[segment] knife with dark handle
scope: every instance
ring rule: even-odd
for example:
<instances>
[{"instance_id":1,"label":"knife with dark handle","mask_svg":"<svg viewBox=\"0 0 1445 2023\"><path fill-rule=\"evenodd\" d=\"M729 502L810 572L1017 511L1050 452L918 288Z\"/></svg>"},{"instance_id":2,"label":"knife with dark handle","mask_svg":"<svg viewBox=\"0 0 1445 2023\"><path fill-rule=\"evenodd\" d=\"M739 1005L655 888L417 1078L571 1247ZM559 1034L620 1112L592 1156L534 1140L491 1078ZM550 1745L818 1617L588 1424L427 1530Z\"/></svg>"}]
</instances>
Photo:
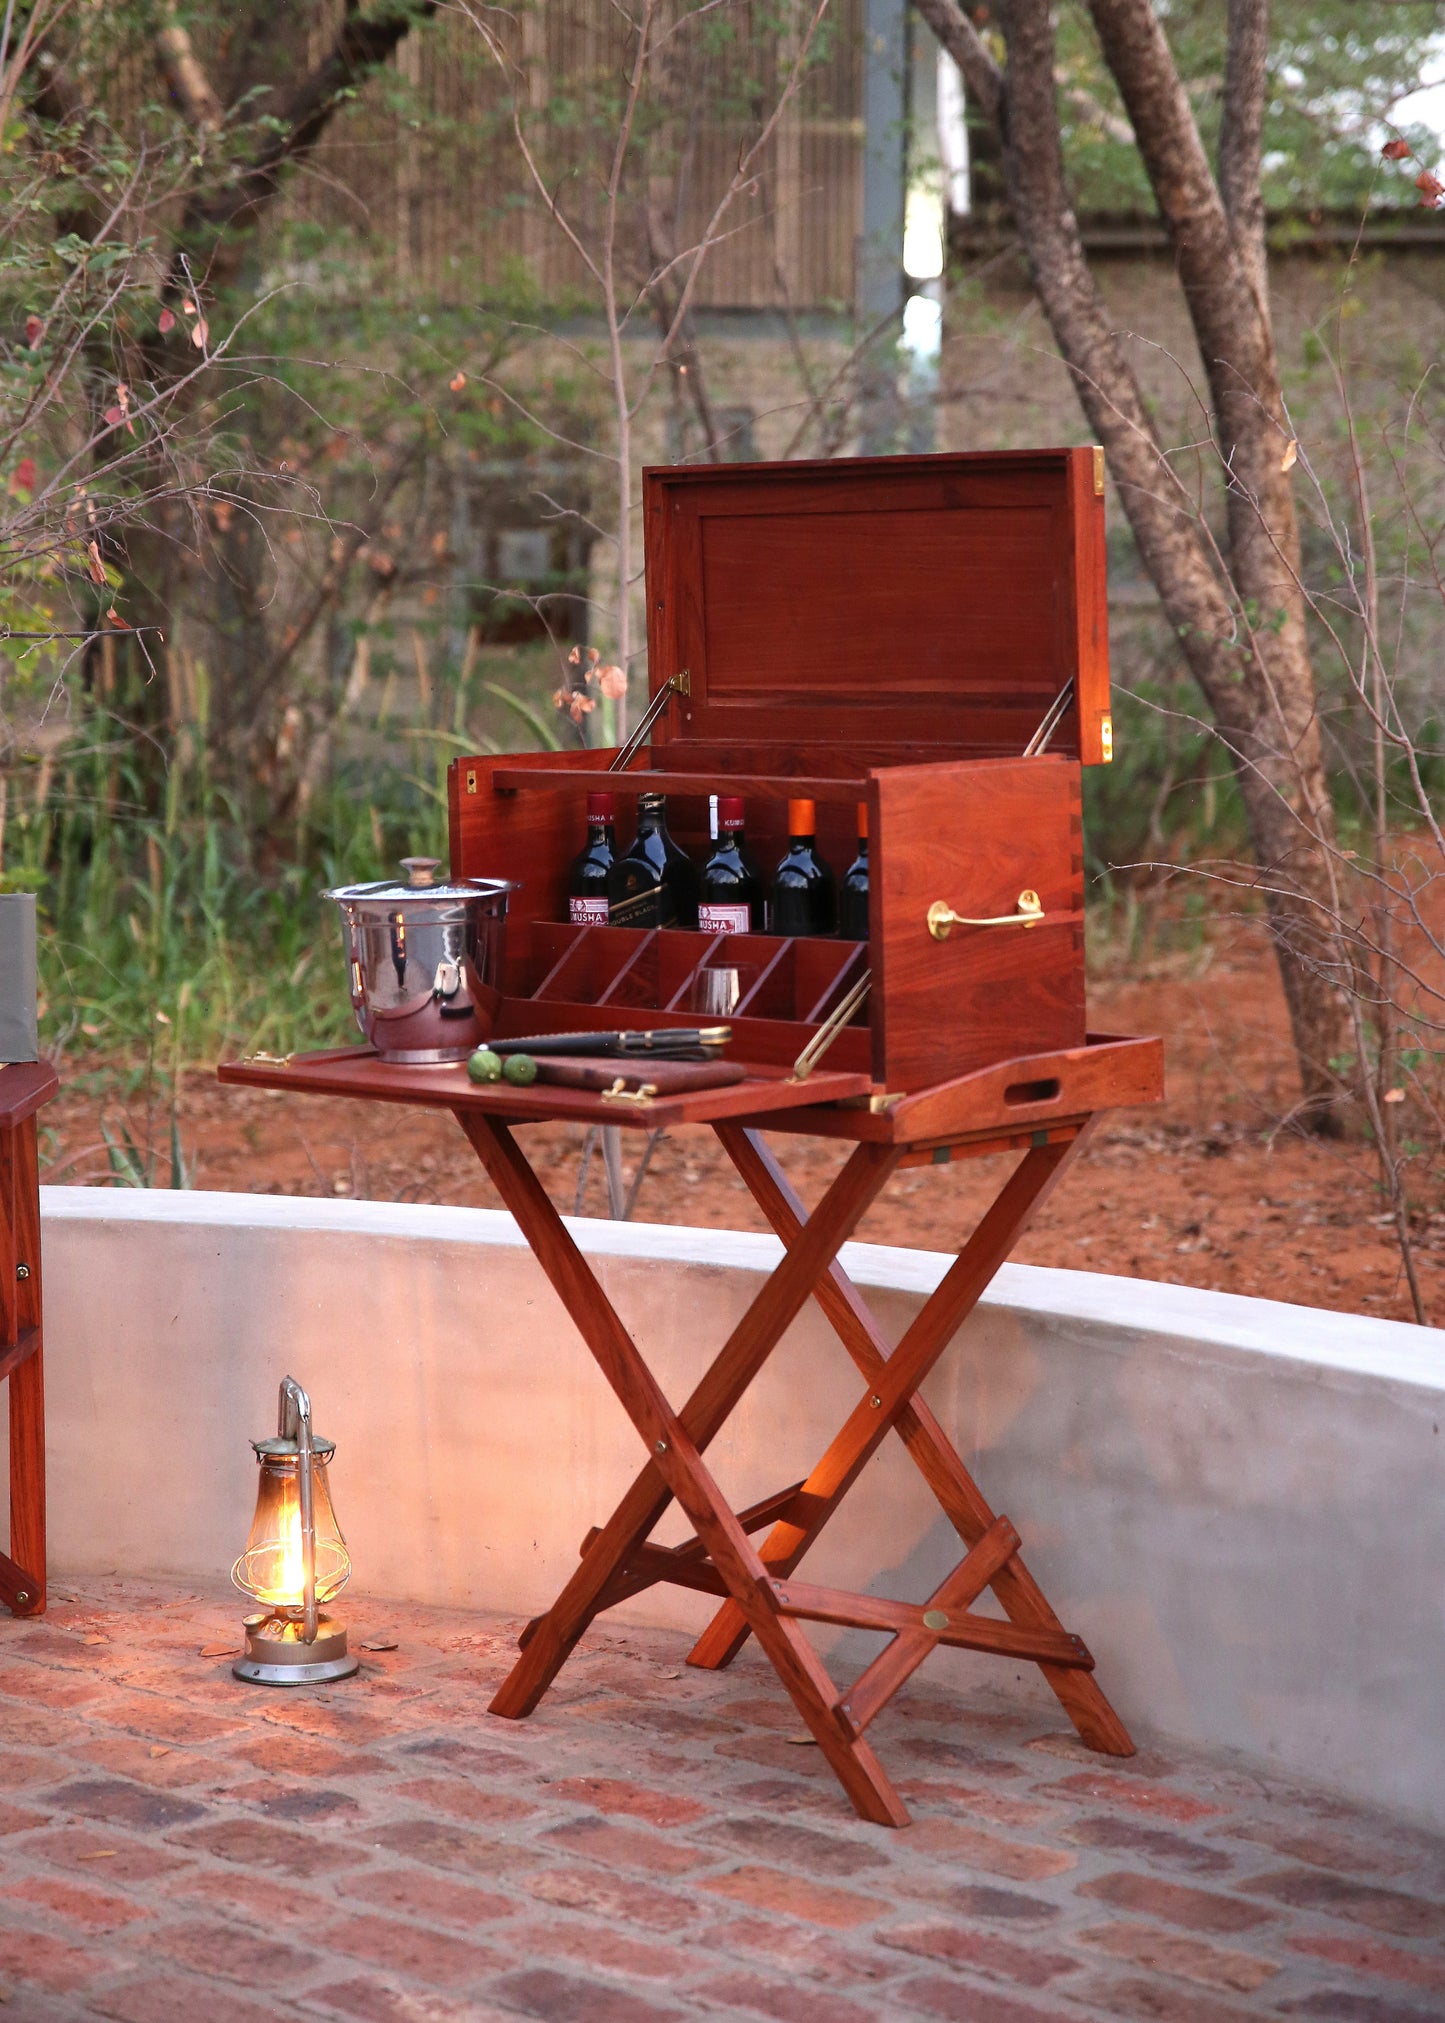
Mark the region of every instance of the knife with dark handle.
<instances>
[{"instance_id":1,"label":"knife with dark handle","mask_svg":"<svg viewBox=\"0 0 1445 2023\"><path fill-rule=\"evenodd\" d=\"M524 1052L537 1058L571 1055L616 1056L705 1060L714 1059L731 1038L730 1026L713 1026L704 1028L674 1028L597 1032L553 1033L488 1041L489 1049L500 1056Z\"/></svg>"}]
</instances>

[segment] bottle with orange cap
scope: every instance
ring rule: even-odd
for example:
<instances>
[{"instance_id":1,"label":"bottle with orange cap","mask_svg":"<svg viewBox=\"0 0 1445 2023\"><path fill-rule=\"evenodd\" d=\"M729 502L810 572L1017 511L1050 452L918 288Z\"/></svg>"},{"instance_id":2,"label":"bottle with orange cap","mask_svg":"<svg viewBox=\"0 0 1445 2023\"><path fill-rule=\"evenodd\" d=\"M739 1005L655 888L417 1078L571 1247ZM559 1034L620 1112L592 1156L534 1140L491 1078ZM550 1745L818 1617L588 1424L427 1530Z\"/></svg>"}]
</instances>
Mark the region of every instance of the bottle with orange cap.
<instances>
[{"instance_id":1,"label":"bottle with orange cap","mask_svg":"<svg viewBox=\"0 0 1445 2023\"><path fill-rule=\"evenodd\" d=\"M837 892L835 876L816 849L816 814L813 800L797 799L788 801L788 848L775 872L769 910L771 932L781 936L831 935L837 930Z\"/></svg>"},{"instance_id":2,"label":"bottle with orange cap","mask_svg":"<svg viewBox=\"0 0 1445 2023\"><path fill-rule=\"evenodd\" d=\"M858 833L858 852L839 883L839 934L844 940L866 941L869 933L869 888L868 809L866 803L860 802L857 809Z\"/></svg>"}]
</instances>

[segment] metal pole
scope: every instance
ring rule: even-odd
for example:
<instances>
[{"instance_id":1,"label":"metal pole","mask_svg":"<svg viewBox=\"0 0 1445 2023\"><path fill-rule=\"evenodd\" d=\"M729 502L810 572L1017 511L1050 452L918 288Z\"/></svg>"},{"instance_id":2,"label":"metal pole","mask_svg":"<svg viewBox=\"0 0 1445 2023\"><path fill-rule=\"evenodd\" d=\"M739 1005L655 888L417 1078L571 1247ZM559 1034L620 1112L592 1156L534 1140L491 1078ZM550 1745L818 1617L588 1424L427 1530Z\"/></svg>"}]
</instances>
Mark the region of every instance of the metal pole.
<instances>
[{"instance_id":1,"label":"metal pole","mask_svg":"<svg viewBox=\"0 0 1445 2023\"><path fill-rule=\"evenodd\" d=\"M902 421L896 348L904 296L903 249L906 162L907 66L906 0L867 0L865 18L863 104L865 130L863 182L863 228L856 269L857 318L860 338L878 331L860 365L860 454L882 454L897 448Z\"/></svg>"}]
</instances>

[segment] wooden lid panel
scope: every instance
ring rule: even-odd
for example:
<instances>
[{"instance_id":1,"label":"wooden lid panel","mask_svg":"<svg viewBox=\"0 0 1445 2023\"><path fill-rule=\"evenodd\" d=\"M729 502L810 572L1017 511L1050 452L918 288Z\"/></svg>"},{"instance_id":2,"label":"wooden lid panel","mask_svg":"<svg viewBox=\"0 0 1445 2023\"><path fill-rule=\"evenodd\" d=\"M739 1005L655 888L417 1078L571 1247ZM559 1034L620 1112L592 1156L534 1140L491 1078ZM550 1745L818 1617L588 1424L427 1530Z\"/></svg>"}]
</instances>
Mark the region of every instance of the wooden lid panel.
<instances>
[{"instance_id":1,"label":"wooden lid panel","mask_svg":"<svg viewBox=\"0 0 1445 2023\"><path fill-rule=\"evenodd\" d=\"M1103 603L1102 501L1093 494L1094 453L1088 449L649 470L645 475L650 667L653 687L686 668L691 691L660 724L656 744L867 746L877 760L1018 754L1066 680L1079 680L1082 703L1062 723L1052 749L1075 756L1095 757L1097 719L1107 711L1107 644Z\"/></svg>"}]
</instances>

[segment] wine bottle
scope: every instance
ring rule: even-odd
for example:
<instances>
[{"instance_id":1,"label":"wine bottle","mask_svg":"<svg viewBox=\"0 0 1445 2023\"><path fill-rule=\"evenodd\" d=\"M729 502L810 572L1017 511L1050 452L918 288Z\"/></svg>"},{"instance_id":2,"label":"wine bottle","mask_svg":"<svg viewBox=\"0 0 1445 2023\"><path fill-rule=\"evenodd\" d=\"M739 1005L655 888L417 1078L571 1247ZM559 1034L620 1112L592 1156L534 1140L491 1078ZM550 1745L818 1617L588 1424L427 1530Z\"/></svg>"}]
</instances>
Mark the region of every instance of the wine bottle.
<instances>
[{"instance_id":1,"label":"wine bottle","mask_svg":"<svg viewBox=\"0 0 1445 2023\"><path fill-rule=\"evenodd\" d=\"M744 805L740 796L718 796L718 839L702 871L698 923L703 931L712 933L761 931L764 923L764 895L762 878L746 845L744 833Z\"/></svg>"},{"instance_id":2,"label":"wine bottle","mask_svg":"<svg viewBox=\"0 0 1445 2023\"><path fill-rule=\"evenodd\" d=\"M625 856L613 860L606 879L611 924L642 928L670 927L697 928L698 919L699 874L694 864L672 839L667 829L664 795L644 793L638 799L637 833Z\"/></svg>"},{"instance_id":3,"label":"wine bottle","mask_svg":"<svg viewBox=\"0 0 1445 2023\"><path fill-rule=\"evenodd\" d=\"M616 855L614 820L614 797L609 793L590 793L587 798L588 839L585 846L572 863L568 887L568 918L574 924L584 925L607 924L609 918L608 873Z\"/></svg>"},{"instance_id":4,"label":"wine bottle","mask_svg":"<svg viewBox=\"0 0 1445 2023\"><path fill-rule=\"evenodd\" d=\"M831 935L836 927L836 883L832 871L817 852L815 840L815 802L801 799L788 802L789 846L775 873L771 899L771 932L781 936Z\"/></svg>"},{"instance_id":5,"label":"wine bottle","mask_svg":"<svg viewBox=\"0 0 1445 2023\"><path fill-rule=\"evenodd\" d=\"M845 940L866 941L869 933L869 856L867 803L860 803L857 810L858 830L858 853L841 879L839 891L839 935Z\"/></svg>"}]
</instances>

